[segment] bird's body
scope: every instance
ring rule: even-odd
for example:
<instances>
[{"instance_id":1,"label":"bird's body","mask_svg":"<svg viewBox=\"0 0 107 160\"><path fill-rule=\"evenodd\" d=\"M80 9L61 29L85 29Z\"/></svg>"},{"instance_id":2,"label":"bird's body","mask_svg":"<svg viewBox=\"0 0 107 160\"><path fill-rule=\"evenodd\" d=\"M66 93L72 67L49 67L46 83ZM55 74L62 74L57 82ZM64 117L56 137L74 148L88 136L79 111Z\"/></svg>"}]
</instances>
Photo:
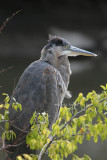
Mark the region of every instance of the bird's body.
<instances>
[{"instance_id":1,"label":"bird's body","mask_svg":"<svg viewBox=\"0 0 107 160\"><path fill-rule=\"evenodd\" d=\"M34 62L27 67L20 78L18 83L14 91L13 96L10 103L10 121L13 121L13 125L11 127L16 133L17 137L16 140L14 140L13 144L19 144L19 143L24 141L21 146L16 146L18 147L14 148L14 152L10 157L14 160L17 155L24 153L28 153L28 149L25 144L25 139L26 135L24 131L28 131L30 127L30 122L29 124L30 119L35 111L39 113L44 112L48 113L49 117L49 128L51 129L52 124L55 122L59 115L59 110L62 105L62 104L64 97L68 98L72 97L68 91L68 86L71 74L70 65L68 58L69 54L76 55L80 54L84 55L85 53L92 56L96 54L94 54L90 52L70 46L70 43L64 39L61 38L56 36L50 36L49 39L48 44L42 49L41 54L40 60ZM17 102L21 103L22 107L22 111L20 111L16 112L12 107L12 103L14 102L14 98L15 98ZM20 149L22 146L23 150Z\"/></svg>"},{"instance_id":2,"label":"bird's body","mask_svg":"<svg viewBox=\"0 0 107 160\"><path fill-rule=\"evenodd\" d=\"M39 113L44 112L48 113L49 117L50 127L54 121L58 118L59 110L60 106L61 107L63 100L66 95L66 98L68 93L67 88L70 76L69 71L70 73L70 67L68 71L67 68L65 68L66 72L66 77L63 77L63 73L62 73L54 67L48 63L40 60L37 61L33 62L32 64L28 66L20 78L18 83L14 91L13 97L17 100L16 101L21 103L22 107L22 111L18 113L19 112L17 112L11 108L10 109L10 120L15 120L15 125L16 125L22 129L23 129L23 127L28 128L29 121L34 112L35 111ZM60 65L60 68L65 67L62 65ZM67 57L65 57L66 59L66 61L68 61ZM11 102L12 103L14 100L11 101Z\"/></svg>"}]
</instances>

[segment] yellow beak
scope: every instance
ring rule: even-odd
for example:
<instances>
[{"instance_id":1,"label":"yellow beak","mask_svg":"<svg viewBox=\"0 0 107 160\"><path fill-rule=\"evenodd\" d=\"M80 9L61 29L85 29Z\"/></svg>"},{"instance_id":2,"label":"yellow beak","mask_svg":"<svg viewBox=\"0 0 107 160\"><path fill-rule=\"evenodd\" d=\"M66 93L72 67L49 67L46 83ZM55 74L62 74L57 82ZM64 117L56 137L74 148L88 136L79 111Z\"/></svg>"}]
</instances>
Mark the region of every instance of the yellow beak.
<instances>
[{"instance_id":1,"label":"yellow beak","mask_svg":"<svg viewBox=\"0 0 107 160\"><path fill-rule=\"evenodd\" d=\"M63 52L64 55L71 56L76 56L80 55L87 56L97 56L97 55L93 53L79 48L72 46L69 47L69 48L64 51Z\"/></svg>"}]
</instances>

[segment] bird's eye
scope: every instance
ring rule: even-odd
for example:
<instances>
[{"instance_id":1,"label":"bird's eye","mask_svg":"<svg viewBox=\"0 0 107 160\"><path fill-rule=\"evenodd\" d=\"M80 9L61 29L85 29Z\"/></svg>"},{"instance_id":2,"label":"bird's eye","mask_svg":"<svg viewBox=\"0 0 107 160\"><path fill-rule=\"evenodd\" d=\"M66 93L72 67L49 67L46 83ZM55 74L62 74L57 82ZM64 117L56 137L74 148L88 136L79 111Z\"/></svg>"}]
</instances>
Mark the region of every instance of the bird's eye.
<instances>
[{"instance_id":1,"label":"bird's eye","mask_svg":"<svg viewBox=\"0 0 107 160\"><path fill-rule=\"evenodd\" d=\"M69 45L66 45L65 48L66 50L69 49Z\"/></svg>"}]
</instances>

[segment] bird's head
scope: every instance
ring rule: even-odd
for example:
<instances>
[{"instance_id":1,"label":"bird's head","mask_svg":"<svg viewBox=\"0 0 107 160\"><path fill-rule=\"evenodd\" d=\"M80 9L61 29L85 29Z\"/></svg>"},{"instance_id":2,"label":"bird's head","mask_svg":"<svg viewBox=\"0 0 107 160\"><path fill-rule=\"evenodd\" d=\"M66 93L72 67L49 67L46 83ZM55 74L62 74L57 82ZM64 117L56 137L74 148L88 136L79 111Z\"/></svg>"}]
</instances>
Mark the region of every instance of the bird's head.
<instances>
[{"instance_id":1,"label":"bird's head","mask_svg":"<svg viewBox=\"0 0 107 160\"><path fill-rule=\"evenodd\" d=\"M97 55L93 53L79 48L72 46L71 45L68 41L63 38L59 37L60 36L55 36L49 35L49 37L48 44L42 49L41 54L41 58L42 60L47 62L55 66L57 65L59 57L64 56L76 56L80 55L87 56L97 56Z\"/></svg>"}]
</instances>

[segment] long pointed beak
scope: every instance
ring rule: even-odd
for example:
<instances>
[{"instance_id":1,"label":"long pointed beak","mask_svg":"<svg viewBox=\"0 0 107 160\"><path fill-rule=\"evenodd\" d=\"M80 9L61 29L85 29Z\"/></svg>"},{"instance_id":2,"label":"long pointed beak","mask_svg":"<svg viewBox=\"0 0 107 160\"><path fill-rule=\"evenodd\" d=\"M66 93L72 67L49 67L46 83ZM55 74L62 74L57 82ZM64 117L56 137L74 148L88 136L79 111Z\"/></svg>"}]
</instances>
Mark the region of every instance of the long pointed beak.
<instances>
[{"instance_id":1,"label":"long pointed beak","mask_svg":"<svg viewBox=\"0 0 107 160\"><path fill-rule=\"evenodd\" d=\"M97 56L97 55L93 53L79 48L72 46L70 46L70 48L64 51L63 52L64 55L71 56L76 56L80 55L87 56Z\"/></svg>"}]
</instances>

